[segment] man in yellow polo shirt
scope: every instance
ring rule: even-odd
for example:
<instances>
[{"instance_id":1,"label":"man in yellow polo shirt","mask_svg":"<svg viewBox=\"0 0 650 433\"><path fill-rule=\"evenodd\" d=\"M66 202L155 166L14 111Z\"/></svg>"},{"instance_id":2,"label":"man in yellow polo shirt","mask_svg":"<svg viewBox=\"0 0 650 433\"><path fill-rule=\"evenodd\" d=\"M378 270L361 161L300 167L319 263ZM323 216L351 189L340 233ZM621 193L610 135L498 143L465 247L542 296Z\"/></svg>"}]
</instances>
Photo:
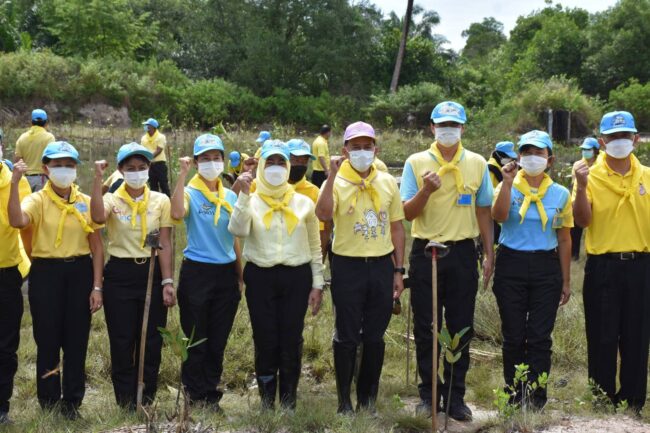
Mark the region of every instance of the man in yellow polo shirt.
<instances>
[{"instance_id":1,"label":"man in yellow polo shirt","mask_svg":"<svg viewBox=\"0 0 650 433\"><path fill-rule=\"evenodd\" d=\"M413 245L410 256L409 279L411 283L411 300L414 316L414 333L419 374L421 379L419 390L421 401L417 408L418 413L430 414L432 410L432 378L432 261L423 254L429 240L447 244L451 252L438 265L438 330L441 326L443 306L447 327L452 335L473 324L475 301L478 287L477 252L475 240L480 234L484 251L483 276L485 285L491 276L494 262L493 241L493 224L491 213L493 190L485 158L464 148L461 142L466 116L464 108L458 103L447 101L436 105L431 116L431 129L435 136L435 141L428 150L411 155L406 161L402 176L401 193L406 219L412 222ZM469 421L473 415L464 401L465 389L465 377L469 367L469 341L473 334L471 330L461 338L462 356L454 366L450 401L444 401L443 407L449 407L449 415L456 420ZM451 377L451 366L445 361L444 384L438 386L434 414L440 409L440 395L447 399Z\"/></svg>"},{"instance_id":2,"label":"man in yellow polo shirt","mask_svg":"<svg viewBox=\"0 0 650 433\"><path fill-rule=\"evenodd\" d=\"M626 401L629 407L639 414L646 400L649 343L650 339L650 193L650 168L642 165L632 152L639 138L633 116L624 110L605 114L601 120L599 141L606 154L601 161L589 167L586 161L579 162L575 168L574 202L573 207L575 223L586 228L586 247L587 257L583 290L588 356L588 375L609 397L614 405ZM621 361L619 377L620 389L616 391L617 358L620 354Z\"/></svg>"},{"instance_id":3,"label":"man in yellow polo shirt","mask_svg":"<svg viewBox=\"0 0 650 433\"><path fill-rule=\"evenodd\" d=\"M11 227L9 223L7 211L12 175L12 165L0 156L0 246L0 309L0 426L10 422L8 417L9 403L13 389L13 380L18 366L16 354L19 346L20 332L20 325L23 312L23 298L21 290L23 278L19 270L19 266L23 260L21 256L19 230ZM30 194L31 190L27 179L21 178L19 185L19 196L21 200Z\"/></svg>"},{"instance_id":4,"label":"man in yellow polo shirt","mask_svg":"<svg viewBox=\"0 0 650 433\"><path fill-rule=\"evenodd\" d=\"M47 178L43 172L41 158L47 144L55 141L55 137L51 133L47 131L48 120L47 113L41 109L36 109L32 111L31 118L32 127L20 136L16 143L14 162L18 162L21 158L28 166L26 177L33 192L37 192L44 187Z\"/></svg>"},{"instance_id":5,"label":"man in yellow polo shirt","mask_svg":"<svg viewBox=\"0 0 650 433\"><path fill-rule=\"evenodd\" d=\"M356 388L358 409L374 410L384 358L385 346L383 337L390 321L393 303L403 292L403 262L405 235L402 223L404 216L396 180L386 173L377 170L373 164L377 151L374 129L366 123L357 122L347 127L344 136L343 158L333 158L330 165L331 175L323 185L316 209L316 215L323 221L334 220L334 232L331 287L333 303L336 309L335 332L333 344L339 413L350 413L352 409L350 394L358 344L364 344Z\"/></svg>"},{"instance_id":6,"label":"man in yellow polo shirt","mask_svg":"<svg viewBox=\"0 0 650 433\"><path fill-rule=\"evenodd\" d=\"M331 127L328 125L323 125L320 130L320 134L314 141L312 147L313 153L316 158L313 164L313 168L311 182L315 185L320 188L322 184L328 176L328 166L330 158L329 153L328 141L331 135Z\"/></svg>"},{"instance_id":7,"label":"man in yellow polo shirt","mask_svg":"<svg viewBox=\"0 0 650 433\"><path fill-rule=\"evenodd\" d=\"M149 150L153 154L154 158L149 169L149 183L151 190L161 192L169 197L171 194L168 179L168 170L166 162L166 137L159 130L159 124L156 119L150 118L143 123L145 131L145 133L141 139L141 144Z\"/></svg>"}]
</instances>

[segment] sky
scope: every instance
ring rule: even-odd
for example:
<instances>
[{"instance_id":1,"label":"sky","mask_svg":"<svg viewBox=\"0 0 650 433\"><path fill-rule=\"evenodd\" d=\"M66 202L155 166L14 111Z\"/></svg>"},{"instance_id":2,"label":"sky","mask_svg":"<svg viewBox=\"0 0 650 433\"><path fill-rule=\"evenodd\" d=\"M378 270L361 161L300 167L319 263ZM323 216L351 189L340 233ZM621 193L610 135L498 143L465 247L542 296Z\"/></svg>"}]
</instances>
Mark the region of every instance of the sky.
<instances>
[{"instance_id":1,"label":"sky","mask_svg":"<svg viewBox=\"0 0 650 433\"><path fill-rule=\"evenodd\" d=\"M509 35L510 30L515 26L517 18L522 15L527 15L535 10L541 9L546 6L544 0L454 0L450 1L422 0L415 0L415 4L419 4L427 10L436 10L440 16L440 24L434 28L434 32L442 35L451 42L446 47L457 51L463 48L466 40L461 36L462 31L468 28L472 22L481 22L483 18L492 16L504 24L505 35ZM592 12L602 11L616 4L617 0L562 0L553 4L559 3L566 7L579 7ZM394 10L399 16L405 15L407 0L369 0L381 9L384 14L387 15Z\"/></svg>"}]
</instances>

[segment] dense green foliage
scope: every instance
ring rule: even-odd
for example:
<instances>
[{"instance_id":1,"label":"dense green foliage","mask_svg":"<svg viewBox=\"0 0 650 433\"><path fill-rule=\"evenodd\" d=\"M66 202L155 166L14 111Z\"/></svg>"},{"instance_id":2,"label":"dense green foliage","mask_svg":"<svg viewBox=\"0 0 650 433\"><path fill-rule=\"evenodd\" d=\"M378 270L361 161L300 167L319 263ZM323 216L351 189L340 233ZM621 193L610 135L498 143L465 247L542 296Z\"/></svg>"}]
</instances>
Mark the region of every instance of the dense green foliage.
<instances>
[{"instance_id":1,"label":"dense green foliage","mask_svg":"<svg viewBox=\"0 0 650 433\"><path fill-rule=\"evenodd\" d=\"M34 104L57 103L70 117L83 104L98 102L127 107L133 119L152 114L178 125L207 126L223 121L241 123L291 123L313 128L323 122L338 124L364 116L386 126L409 126L426 123L428 110L443 97L460 100L475 112L503 113L512 117L509 127L540 126L540 113L548 108L572 110L592 128L602 106L636 111L647 119L646 99L637 100L650 76L650 0L620 0L613 8L597 13L550 4L519 19L508 37L496 16L471 24L463 33L467 45L458 53L445 48L445 37L434 32L441 19L436 12L415 6L397 95L387 93L401 35L403 10L386 16L370 1L322 0L11 0L0 3L0 104L23 111ZM533 104L520 104L526 91L543 96Z\"/></svg>"}]
</instances>

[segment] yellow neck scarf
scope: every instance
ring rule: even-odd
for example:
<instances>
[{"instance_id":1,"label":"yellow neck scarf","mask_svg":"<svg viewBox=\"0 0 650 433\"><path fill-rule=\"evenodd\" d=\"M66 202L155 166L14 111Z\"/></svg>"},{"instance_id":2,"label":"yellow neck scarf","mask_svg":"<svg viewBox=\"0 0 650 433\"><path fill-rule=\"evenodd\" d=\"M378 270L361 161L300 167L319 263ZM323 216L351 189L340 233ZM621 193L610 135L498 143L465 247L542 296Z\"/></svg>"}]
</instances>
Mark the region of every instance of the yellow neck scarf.
<instances>
[{"instance_id":1,"label":"yellow neck scarf","mask_svg":"<svg viewBox=\"0 0 650 433\"><path fill-rule=\"evenodd\" d=\"M295 229L299 221L298 217L288 205L295 192L294 188L286 181L282 184L278 186L274 186L268 183L264 176L264 169L266 165L266 159L261 158L257 168L256 185L256 194L270 207L263 216L263 222L267 230L270 228L274 212L282 212L287 226L288 235L291 235ZM290 172L290 165L287 161L287 171Z\"/></svg>"},{"instance_id":2,"label":"yellow neck scarf","mask_svg":"<svg viewBox=\"0 0 650 433\"><path fill-rule=\"evenodd\" d=\"M519 169L512 186L525 196L519 212L520 218L520 224L523 223L526 214L530 206L531 202L536 204L541 220L542 226L542 230L545 231L548 218L543 205L542 200L549 188L553 184L552 180L546 173L536 193L532 192L529 184L524 176L524 171Z\"/></svg>"},{"instance_id":3,"label":"yellow neck scarf","mask_svg":"<svg viewBox=\"0 0 650 433\"><path fill-rule=\"evenodd\" d=\"M149 201L149 187L145 184L144 191L144 197L142 201L137 202L130 196L126 190L126 184L124 181L114 194L126 202L131 207L131 223L132 227L136 227L137 221L137 215L140 215L141 229L141 248L144 249L147 232L147 212Z\"/></svg>"},{"instance_id":4,"label":"yellow neck scarf","mask_svg":"<svg viewBox=\"0 0 650 433\"><path fill-rule=\"evenodd\" d=\"M89 234L94 232L94 230L90 225L84 216L75 206L79 194L77 185L73 184L71 187L71 193L68 201L66 201L53 191L50 181L45 184L43 190L45 193L58 208L61 212L58 226L57 235L55 242L55 247L59 247L62 242L63 231L66 218L69 213L75 216L81 225L84 231Z\"/></svg>"},{"instance_id":5,"label":"yellow neck scarf","mask_svg":"<svg viewBox=\"0 0 650 433\"><path fill-rule=\"evenodd\" d=\"M349 161L350 160L345 160L342 164L339 170L338 175L341 179L356 186L358 191L351 197L350 205L347 212L349 214L353 213L357 203L359 195L364 192L369 194L375 210L377 214L380 212L380 198L378 193L372 184L377 175L377 170L375 166L371 166L369 175L365 179L360 176L358 172L354 170Z\"/></svg>"},{"instance_id":6,"label":"yellow neck scarf","mask_svg":"<svg viewBox=\"0 0 650 433\"><path fill-rule=\"evenodd\" d=\"M217 195L212 191L210 191L203 179L197 174L188 182L188 187L192 188L202 193L205 198L216 207L214 218L214 225L217 227L222 205L231 215L233 211L231 204L225 200L225 190L221 181L217 178Z\"/></svg>"},{"instance_id":7,"label":"yellow neck scarf","mask_svg":"<svg viewBox=\"0 0 650 433\"><path fill-rule=\"evenodd\" d=\"M634 154L630 155L631 160L630 175L632 179L628 186L622 186L606 181L610 171L612 171L605 159L601 166L602 170L590 170L590 176L591 176L607 184L608 188L621 196L616 209L615 216L617 216L620 210L627 200L629 201L634 211L634 215L638 215L636 203L636 198L641 184L642 172L639 161Z\"/></svg>"},{"instance_id":8,"label":"yellow neck scarf","mask_svg":"<svg viewBox=\"0 0 650 433\"><path fill-rule=\"evenodd\" d=\"M436 159L439 165L441 166L437 173L441 177L445 174L450 172L454 174L456 186L458 193L461 194L464 192L465 188L462 174L460 169L457 165L462 157L464 148L463 149L462 143L459 142L457 151L451 161L447 162L444 158L437 146L437 142L433 142L429 151Z\"/></svg>"}]
</instances>

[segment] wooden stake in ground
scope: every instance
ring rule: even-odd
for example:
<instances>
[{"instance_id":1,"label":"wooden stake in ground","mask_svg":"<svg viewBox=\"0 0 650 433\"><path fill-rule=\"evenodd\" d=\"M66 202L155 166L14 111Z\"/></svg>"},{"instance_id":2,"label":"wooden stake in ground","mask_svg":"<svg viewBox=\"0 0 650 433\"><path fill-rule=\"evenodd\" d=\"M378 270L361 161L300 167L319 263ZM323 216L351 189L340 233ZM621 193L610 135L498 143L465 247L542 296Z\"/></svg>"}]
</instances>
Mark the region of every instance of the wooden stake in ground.
<instances>
[{"instance_id":1,"label":"wooden stake in ground","mask_svg":"<svg viewBox=\"0 0 650 433\"><path fill-rule=\"evenodd\" d=\"M432 385L432 432L437 433L437 390L438 368L438 323L437 276L437 259L442 258L447 255L449 251L447 246L443 244L432 241L425 246L425 254L430 255L432 262L432 326L433 340Z\"/></svg>"},{"instance_id":2,"label":"wooden stake in ground","mask_svg":"<svg viewBox=\"0 0 650 433\"><path fill-rule=\"evenodd\" d=\"M154 270L157 250L163 249L160 245L160 232L156 230L147 235L145 241L145 246L150 247L151 251L147 284L142 324L139 358L138 378L137 397L136 403L138 412L144 413L142 404L144 385L144 367L146 342L152 291Z\"/></svg>"},{"instance_id":3,"label":"wooden stake in ground","mask_svg":"<svg viewBox=\"0 0 650 433\"><path fill-rule=\"evenodd\" d=\"M406 385L408 386L410 382L410 363L411 357L410 350L411 328L411 294L409 289L409 298L407 308L407 327L406 350ZM405 287L408 285L410 288L410 283L405 282Z\"/></svg>"}]
</instances>

